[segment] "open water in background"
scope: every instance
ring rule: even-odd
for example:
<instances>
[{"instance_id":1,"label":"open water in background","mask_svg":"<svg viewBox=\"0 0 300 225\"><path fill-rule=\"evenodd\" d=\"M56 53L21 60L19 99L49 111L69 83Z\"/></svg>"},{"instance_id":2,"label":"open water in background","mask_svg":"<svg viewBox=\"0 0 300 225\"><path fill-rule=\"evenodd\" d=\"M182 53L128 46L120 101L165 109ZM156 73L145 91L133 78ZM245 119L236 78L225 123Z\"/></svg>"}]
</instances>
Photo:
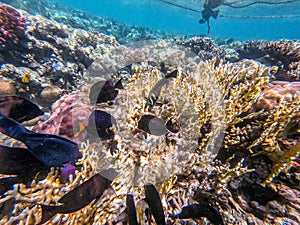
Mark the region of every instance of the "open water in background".
<instances>
[{"instance_id":1,"label":"open water in background","mask_svg":"<svg viewBox=\"0 0 300 225\"><path fill-rule=\"evenodd\" d=\"M145 26L146 27L177 33L181 35L207 35L207 25L197 23L201 17L201 13L194 12L176 7L157 0L64 0L56 0L64 5L91 13L103 17L109 17L128 24ZM295 2L281 5L273 5L257 4L241 9L233 9L226 6L219 7L221 14L226 16L230 15L237 16L289 16L298 15L298 18L239 18L241 19L233 18L219 17L216 19L210 18L211 30L210 37L223 39L232 38L237 39L242 41L260 39L270 40L287 39L300 39L300 0ZM187 0L185 1L172 1L178 3L184 2L185 6L189 6L202 11L204 0L198 0L199 5L194 3L198 1ZM272 2L277 0L268 0Z\"/></svg>"}]
</instances>

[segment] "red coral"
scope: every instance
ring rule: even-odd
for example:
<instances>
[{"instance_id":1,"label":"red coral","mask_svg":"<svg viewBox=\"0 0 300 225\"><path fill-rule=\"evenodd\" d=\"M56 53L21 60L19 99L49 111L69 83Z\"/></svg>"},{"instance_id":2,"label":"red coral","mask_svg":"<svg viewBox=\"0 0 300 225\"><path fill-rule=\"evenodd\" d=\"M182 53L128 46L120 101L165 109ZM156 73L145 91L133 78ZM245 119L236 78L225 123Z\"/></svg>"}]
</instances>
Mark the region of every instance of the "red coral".
<instances>
[{"instance_id":1,"label":"red coral","mask_svg":"<svg viewBox=\"0 0 300 225\"><path fill-rule=\"evenodd\" d=\"M15 45L19 44L20 41L25 39L26 22L25 20L20 14L17 10L7 5L1 4L0 5L0 50L1 50L7 47L11 47Z\"/></svg>"}]
</instances>

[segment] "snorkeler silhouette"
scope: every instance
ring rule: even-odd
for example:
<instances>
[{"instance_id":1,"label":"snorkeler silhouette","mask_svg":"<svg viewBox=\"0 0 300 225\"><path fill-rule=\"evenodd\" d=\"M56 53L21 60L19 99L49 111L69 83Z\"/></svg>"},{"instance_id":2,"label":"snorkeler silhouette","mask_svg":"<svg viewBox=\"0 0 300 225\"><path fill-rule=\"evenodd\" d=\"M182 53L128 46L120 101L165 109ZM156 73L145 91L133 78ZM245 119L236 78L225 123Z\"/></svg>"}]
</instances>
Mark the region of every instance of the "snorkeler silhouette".
<instances>
[{"instance_id":1,"label":"snorkeler silhouette","mask_svg":"<svg viewBox=\"0 0 300 225\"><path fill-rule=\"evenodd\" d=\"M203 7L204 9L202 11L202 19L199 20L199 23L203 24L203 23L207 22L208 28L208 35L210 32L210 25L209 21L210 17L213 17L215 19L218 17L220 10L212 10L219 6L223 4L224 4L225 0L205 0Z\"/></svg>"},{"instance_id":2,"label":"snorkeler silhouette","mask_svg":"<svg viewBox=\"0 0 300 225\"><path fill-rule=\"evenodd\" d=\"M241 0L236 0L232 1L228 0L205 0L202 11L183 5L178 4L174 2L171 1L173 0L159 0L161 1L168 4L184 9L195 12L199 13L200 12L202 13L202 17L199 21L200 24L203 24L207 22L208 28L208 34L210 34L210 25L209 20L212 16L215 20L217 17L238 18L238 19L245 18L299 18L300 16L300 15L282 15L276 16L276 15L269 17L271 16L242 16L238 15L232 16L224 15L220 14L220 10L218 9L214 9L222 5L225 6L235 9L239 9L248 7L256 4L279 5L283 4L287 4L295 2L299 2L300 0L280 0L276 1L272 0L251 0L247 1Z\"/></svg>"}]
</instances>

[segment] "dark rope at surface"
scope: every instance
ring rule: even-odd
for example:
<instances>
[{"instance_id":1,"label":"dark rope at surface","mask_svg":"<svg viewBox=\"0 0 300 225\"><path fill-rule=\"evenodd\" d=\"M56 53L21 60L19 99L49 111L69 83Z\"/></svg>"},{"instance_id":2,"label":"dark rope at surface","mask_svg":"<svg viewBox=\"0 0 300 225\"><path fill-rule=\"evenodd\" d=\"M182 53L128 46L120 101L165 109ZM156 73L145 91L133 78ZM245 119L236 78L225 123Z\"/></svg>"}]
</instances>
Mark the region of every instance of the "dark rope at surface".
<instances>
[{"instance_id":1,"label":"dark rope at surface","mask_svg":"<svg viewBox=\"0 0 300 225\"><path fill-rule=\"evenodd\" d=\"M271 18L269 19L287 18L300 18L300 15L290 15L274 16L248 16L232 15L226 15L220 14L219 17L228 18L247 19L267 19Z\"/></svg>"},{"instance_id":2,"label":"dark rope at surface","mask_svg":"<svg viewBox=\"0 0 300 225\"><path fill-rule=\"evenodd\" d=\"M263 1L258 1L254 2L241 6L234 6L235 3L236 3L238 2L231 3L225 3L221 5L227 6L233 8L244 8L248 7L252 5L258 4L262 4L277 5L282 4L291 3L299 1L300 0L290 0L286 1L277 2Z\"/></svg>"},{"instance_id":3,"label":"dark rope at surface","mask_svg":"<svg viewBox=\"0 0 300 225\"><path fill-rule=\"evenodd\" d=\"M224 15L222 14L218 16L220 17L227 18L235 18L239 19L243 18L248 19L248 18L253 19L261 19L268 18L272 19L281 18L299 18L300 16L300 15L291 15L273 16L248 16L230 15ZM296 2L300 0L288 0L290 1L280 2L272 2L262 1L249 3L248 5L240 6L233 6L230 4L234 4L238 2L223 4L224 5L233 8L244 8L257 3L268 4L272 4L276 5L280 4ZM167 0L159 0L161 1L174 6L191 11L199 13L203 12L200 10L194 9L189 7L180 5L169 1Z\"/></svg>"},{"instance_id":4,"label":"dark rope at surface","mask_svg":"<svg viewBox=\"0 0 300 225\"><path fill-rule=\"evenodd\" d=\"M191 8L177 4L166 0L159 0L161 1L174 6L181 8L186 9L190 11L199 12L201 13L201 10L199 10Z\"/></svg>"}]
</instances>

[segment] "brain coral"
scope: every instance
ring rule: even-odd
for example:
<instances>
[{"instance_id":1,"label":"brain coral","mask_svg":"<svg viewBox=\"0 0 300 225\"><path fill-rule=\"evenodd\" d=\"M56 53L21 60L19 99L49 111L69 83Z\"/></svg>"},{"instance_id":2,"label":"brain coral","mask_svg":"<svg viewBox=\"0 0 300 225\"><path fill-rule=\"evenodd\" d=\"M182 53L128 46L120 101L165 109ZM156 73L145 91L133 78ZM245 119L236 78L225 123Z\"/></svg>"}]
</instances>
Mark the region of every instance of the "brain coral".
<instances>
[{"instance_id":1,"label":"brain coral","mask_svg":"<svg viewBox=\"0 0 300 225\"><path fill-rule=\"evenodd\" d=\"M25 20L20 14L17 10L7 5L1 4L0 5L0 21L1 25L0 32L0 50L2 50L6 48L7 47L13 47L14 45L18 45L20 42L26 38L25 32L26 28L26 22Z\"/></svg>"}]
</instances>

